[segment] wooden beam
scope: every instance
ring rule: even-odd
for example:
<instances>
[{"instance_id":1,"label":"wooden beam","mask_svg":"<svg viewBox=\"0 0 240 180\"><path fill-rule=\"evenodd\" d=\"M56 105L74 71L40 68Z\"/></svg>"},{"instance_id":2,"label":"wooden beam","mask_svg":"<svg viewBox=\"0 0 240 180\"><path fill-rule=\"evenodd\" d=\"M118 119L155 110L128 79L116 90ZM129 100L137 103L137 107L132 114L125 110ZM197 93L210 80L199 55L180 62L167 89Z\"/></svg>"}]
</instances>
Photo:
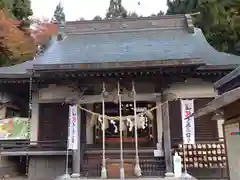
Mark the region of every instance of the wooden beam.
<instances>
[{"instance_id":1,"label":"wooden beam","mask_svg":"<svg viewBox=\"0 0 240 180\"><path fill-rule=\"evenodd\" d=\"M235 101L239 100L240 88L240 87L237 88L232 90L225 93L221 95L216 97L214 100L209 103L204 107L196 111L193 115L193 116L197 118L203 116L204 116L211 113L228 105L235 102Z\"/></svg>"},{"instance_id":2,"label":"wooden beam","mask_svg":"<svg viewBox=\"0 0 240 180\"><path fill-rule=\"evenodd\" d=\"M86 96L78 97L70 97L54 99L44 99L40 98L39 101L39 103L58 103L56 102L62 103L60 102L64 103L67 98L74 99L78 101L78 104L90 104L97 103L101 102L102 98L102 96L100 95L84 95ZM136 99L136 101L140 101L153 102L161 101L161 93L145 93L141 94L137 94ZM122 101L124 102L133 101L133 99L130 95L126 94L123 94L122 97ZM108 97L105 98L105 102L114 102L114 100L118 97L109 93Z\"/></svg>"},{"instance_id":3,"label":"wooden beam","mask_svg":"<svg viewBox=\"0 0 240 180\"><path fill-rule=\"evenodd\" d=\"M18 151L14 150L12 151L2 151L0 154L2 156L24 156L28 155L33 156L54 156L65 155L67 154L67 151L53 151L55 150L50 151L32 150L34 151L28 150L22 150ZM72 152L70 151L68 152L72 157Z\"/></svg>"}]
</instances>

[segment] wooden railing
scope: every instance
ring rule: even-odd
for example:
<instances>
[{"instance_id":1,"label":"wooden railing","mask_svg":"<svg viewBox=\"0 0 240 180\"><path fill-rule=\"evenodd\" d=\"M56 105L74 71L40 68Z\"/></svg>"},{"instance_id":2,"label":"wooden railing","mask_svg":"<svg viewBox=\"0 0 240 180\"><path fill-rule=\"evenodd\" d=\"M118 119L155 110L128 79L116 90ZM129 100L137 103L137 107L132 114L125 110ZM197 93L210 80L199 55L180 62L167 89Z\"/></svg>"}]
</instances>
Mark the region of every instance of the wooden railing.
<instances>
[{"instance_id":1,"label":"wooden railing","mask_svg":"<svg viewBox=\"0 0 240 180\"><path fill-rule=\"evenodd\" d=\"M59 150L62 151L67 149L67 141L58 140L46 141L39 141L21 140L3 140L1 141L0 142L0 146L1 152L12 151L51 151L55 151Z\"/></svg>"}]
</instances>

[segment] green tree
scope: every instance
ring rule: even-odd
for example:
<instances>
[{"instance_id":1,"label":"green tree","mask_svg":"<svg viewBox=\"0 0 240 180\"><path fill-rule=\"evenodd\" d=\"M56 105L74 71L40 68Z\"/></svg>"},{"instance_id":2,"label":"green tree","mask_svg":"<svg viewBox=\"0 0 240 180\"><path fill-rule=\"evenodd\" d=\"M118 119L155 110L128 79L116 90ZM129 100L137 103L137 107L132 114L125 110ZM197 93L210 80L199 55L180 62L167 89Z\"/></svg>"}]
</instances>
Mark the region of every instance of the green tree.
<instances>
[{"instance_id":1,"label":"green tree","mask_svg":"<svg viewBox=\"0 0 240 180\"><path fill-rule=\"evenodd\" d=\"M164 12L163 11L159 11L159 13L157 15L158 17L164 15Z\"/></svg>"},{"instance_id":2,"label":"green tree","mask_svg":"<svg viewBox=\"0 0 240 180\"><path fill-rule=\"evenodd\" d=\"M83 17L81 17L76 20L78 21L85 21L85 18Z\"/></svg>"},{"instance_id":3,"label":"green tree","mask_svg":"<svg viewBox=\"0 0 240 180\"><path fill-rule=\"evenodd\" d=\"M93 20L102 20L102 17L98 15L94 17Z\"/></svg>"},{"instance_id":4,"label":"green tree","mask_svg":"<svg viewBox=\"0 0 240 180\"><path fill-rule=\"evenodd\" d=\"M54 12L54 18L53 16L54 21L57 21L55 22L60 23L65 22L65 16L64 9L61 3L59 3L56 7L55 11Z\"/></svg>"},{"instance_id":5,"label":"green tree","mask_svg":"<svg viewBox=\"0 0 240 180\"><path fill-rule=\"evenodd\" d=\"M140 16L135 12L131 12L129 13L128 13L127 17L130 18L138 18Z\"/></svg>"},{"instance_id":6,"label":"green tree","mask_svg":"<svg viewBox=\"0 0 240 180\"><path fill-rule=\"evenodd\" d=\"M8 14L8 16L18 20L21 21L21 26L19 27L29 27L30 23L31 25L31 20L28 18L33 15L33 13L31 7L31 1L29 0L0 0L0 9L4 9L7 10Z\"/></svg>"},{"instance_id":7,"label":"green tree","mask_svg":"<svg viewBox=\"0 0 240 180\"><path fill-rule=\"evenodd\" d=\"M235 54L239 54L238 49L237 51L237 46L240 40L240 0L191 0L167 0L168 6L167 14L184 14L189 13L200 12L200 15L194 17L194 25L202 29L209 43L215 48L220 51L222 51Z\"/></svg>"},{"instance_id":8,"label":"green tree","mask_svg":"<svg viewBox=\"0 0 240 180\"><path fill-rule=\"evenodd\" d=\"M122 0L110 0L110 4L108 10L106 14L106 19L110 19L111 17L111 19L120 18L126 18L127 16L127 10L123 7L122 2Z\"/></svg>"}]
</instances>

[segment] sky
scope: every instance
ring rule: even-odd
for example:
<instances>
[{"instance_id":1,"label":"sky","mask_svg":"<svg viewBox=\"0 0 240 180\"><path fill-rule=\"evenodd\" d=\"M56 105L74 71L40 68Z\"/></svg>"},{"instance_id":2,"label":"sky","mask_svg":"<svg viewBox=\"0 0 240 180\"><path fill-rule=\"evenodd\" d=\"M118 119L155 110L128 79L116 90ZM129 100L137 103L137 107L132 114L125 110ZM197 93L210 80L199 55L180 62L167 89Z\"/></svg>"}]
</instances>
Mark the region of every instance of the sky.
<instances>
[{"instance_id":1,"label":"sky","mask_svg":"<svg viewBox=\"0 0 240 180\"><path fill-rule=\"evenodd\" d=\"M74 21L79 19L82 17L88 20L92 19L97 15L104 17L108 8L110 0L61 0L61 2L63 5L66 18L67 21ZM160 10L165 11L167 10L166 0L122 0L122 3L126 9L130 12L135 12L140 15L144 16L148 16L152 14L157 14ZM59 2L60 0L31 0L32 2L32 10L33 8L34 17L41 18L47 18L51 19L52 16L56 6ZM140 2L140 5L138 5L138 2Z\"/></svg>"}]
</instances>

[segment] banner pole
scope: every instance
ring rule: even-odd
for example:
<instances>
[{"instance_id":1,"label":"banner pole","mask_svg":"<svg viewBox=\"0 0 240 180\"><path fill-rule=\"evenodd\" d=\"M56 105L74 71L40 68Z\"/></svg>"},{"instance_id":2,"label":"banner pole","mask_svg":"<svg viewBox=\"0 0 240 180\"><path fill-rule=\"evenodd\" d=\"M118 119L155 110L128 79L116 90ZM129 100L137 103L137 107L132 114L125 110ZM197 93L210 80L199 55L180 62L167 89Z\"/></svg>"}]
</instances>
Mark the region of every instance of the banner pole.
<instances>
[{"instance_id":1,"label":"banner pole","mask_svg":"<svg viewBox=\"0 0 240 180\"><path fill-rule=\"evenodd\" d=\"M67 142L66 157L66 165L65 163L66 167L65 172L67 176L69 174L68 170L69 160L69 145L70 131L70 120L71 114L70 107L69 105L69 110L68 125L68 133Z\"/></svg>"},{"instance_id":2,"label":"banner pole","mask_svg":"<svg viewBox=\"0 0 240 180\"><path fill-rule=\"evenodd\" d=\"M183 159L184 172L184 176L191 176L187 173L187 169L186 156L187 156L186 149L185 145L191 144L195 144L195 127L194 118L192 118L190 119L191 114L194 112L194 103L193 99L189 100L185 100L181 99L181 107L182 125L182 130L183 136L182 141Z\"/></svg>"},{"instance_id":3,"label":"banner pole","mask_svg":"<svg viewBox=\"0 0 240 180\"><path fill-rule=\"evenodd\" d=\"M182 144L183 154L183 161L184 165L183 163L184 167L184 173L187 173L186 160L186 154L184 140Z\"/></svg>"},{"instance_id":4,"label":"banner pole","mask_svg":"<svg viewBox=\"0 0 240 180\"><path fill-rule=\"evenodd\" d=\"M68 172L69 158L69 151L67 146L66 157L66 168L65 170L66 172L65 171L66 175L70 173ZM68 147L68 143L67 141L67 145Z\"/></svg>"}]
</instances>

